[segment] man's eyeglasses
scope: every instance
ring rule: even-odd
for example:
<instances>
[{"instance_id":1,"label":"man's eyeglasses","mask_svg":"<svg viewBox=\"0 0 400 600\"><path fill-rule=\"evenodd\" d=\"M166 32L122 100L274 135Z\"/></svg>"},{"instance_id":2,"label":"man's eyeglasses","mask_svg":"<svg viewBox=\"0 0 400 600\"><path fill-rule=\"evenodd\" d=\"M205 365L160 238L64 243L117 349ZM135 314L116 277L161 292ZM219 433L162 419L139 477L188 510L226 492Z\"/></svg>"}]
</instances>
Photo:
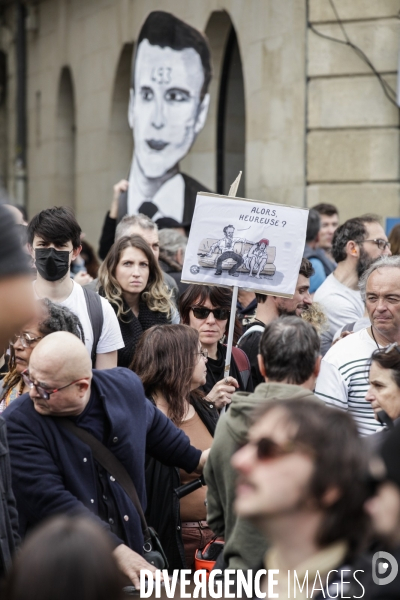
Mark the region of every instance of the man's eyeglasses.
<instances>
[{"instance_id":1,"label":"man's eyeglasses","mask_svg":"<svg viewBox=\"0 0 400 600\"><path fill-rule=\"evenodd\" d=\"M210 309L206 307L195 306L191 308L196 319L204 319L208 318L209 314L213 313L214 318L217 320L227 320L230 315L230 309L220 308Z\"/></svg>"},{"instance_id":2,"label":"man's eyeglasses","mask_svg":"<svg viewBox=\"0 0 400 600\"><path fill-rule=\"evenodd\" d=\"M387 247L390 251L391 243L386 240L379 238L377 239L367 239L362 241L365 242L370 242L376 244L380 250L385 250Z\"/></svg>"},{"instance_id":3,"label":"man's eyeglasses","mask_svg":"<svg viewBox=\"0 0 400 600\"><path fill-rule=\"evenodd\" d=\"M20 334L15 335L13 340L10 341L10 345L14 346L17 341L20 340L21 345L25 348L29 348L33 343L43 338L43 336L37 337L33 337L28 333L24 333Z\"/></svg>"},{"instance_id":4,"label":"man's eyeglasses","mask_svg":"<svg viewBox=\"0 0 400 600\"><path fill-rule=\"evenodd\" d=\"M247 445L252 446L256 448L257 456L258 460L269 460L285 456L303 448L309 454L311 453L311 449L300 443L290 440L284 444L279 444L270 438L264 437L254 442L249 441Z\"/></svg>"},{"instance_id":5,"label":"man's eyeglasses","mask_svg":"<svg viewBox=\"0 0 400 600\"><path fill-rule=\"evenodd\" d=\"M48 389L43 386L36 384L30 379L29 374L29 370L27 369L22 372L22 377L26 385L31 389L35 388L37 392L42 399L48 400L51 394L55 393L64 389L76 383L84 378L81 378L59 388L53 389Z\"/></svg>"}]
</instances>

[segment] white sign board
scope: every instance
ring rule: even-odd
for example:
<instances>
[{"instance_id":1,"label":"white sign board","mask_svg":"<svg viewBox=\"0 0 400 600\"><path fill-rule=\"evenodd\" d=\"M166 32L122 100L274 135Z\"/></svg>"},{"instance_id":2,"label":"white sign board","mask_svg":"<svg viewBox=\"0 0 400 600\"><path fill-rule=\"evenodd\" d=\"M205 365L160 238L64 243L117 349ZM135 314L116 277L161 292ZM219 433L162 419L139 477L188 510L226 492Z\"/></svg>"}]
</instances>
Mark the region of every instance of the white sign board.
<instances>
[{"instance_id":1,"label":"white sign board","mask_svg":"<svg viewBox=\"0 0 400 600\"><path fill-rule=\"evenodd\" d=\"M197 196L195 209L182 272L182 281L191 283L230 286L236 286L263 293L290 297L294 294L304 250L308 215L307 209L200 192Z\"/></svg>"}]
</instances>

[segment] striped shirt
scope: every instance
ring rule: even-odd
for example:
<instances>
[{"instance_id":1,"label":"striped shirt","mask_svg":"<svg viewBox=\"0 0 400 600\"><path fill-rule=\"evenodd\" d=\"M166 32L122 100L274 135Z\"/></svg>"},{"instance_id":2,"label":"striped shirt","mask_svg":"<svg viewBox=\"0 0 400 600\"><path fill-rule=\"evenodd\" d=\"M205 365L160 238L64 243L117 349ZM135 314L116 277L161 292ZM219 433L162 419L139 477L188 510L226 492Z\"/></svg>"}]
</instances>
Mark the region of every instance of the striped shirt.
<instances>
[{"instance_id":1,"label":"striped shirt","mask_svg":"<svg viewBox=\"0 0 400 600\"><path fill-rule=\"evenodd\" d=\"M356 421L361 435L368 435L376 432L380 426L374 417L374 413L369 402L364 399L369 387L369 372L371 355L378 347L365 328L338 341L328 352L322 360L320 373L317 380L315 393L329 405L348 411Z\"/></svg>"}]
</instances>

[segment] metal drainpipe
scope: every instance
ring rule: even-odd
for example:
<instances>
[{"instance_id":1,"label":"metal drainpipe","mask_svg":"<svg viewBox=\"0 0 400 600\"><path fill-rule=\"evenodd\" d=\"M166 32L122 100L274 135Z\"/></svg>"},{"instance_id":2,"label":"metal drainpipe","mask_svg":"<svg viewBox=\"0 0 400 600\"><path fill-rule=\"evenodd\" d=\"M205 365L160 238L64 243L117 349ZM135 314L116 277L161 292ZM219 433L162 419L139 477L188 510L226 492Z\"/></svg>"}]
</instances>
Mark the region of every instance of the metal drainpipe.
<instances>
[{"instance_id":1,"label":"metal drainpipe","mask_svg":"<svg viewBox=\"0 0 400 600\"><path fill-rule=\"evenodd\" d=\"M17 84L16 88L16 103L17 107L16 124L16 145L15 168L15 198L17 203L26 206L26 153L27 137L26 114L26 31L25 27L26 9L20 0L15 0L16 24L16 80Z\"/></svg>"}]
</instances>

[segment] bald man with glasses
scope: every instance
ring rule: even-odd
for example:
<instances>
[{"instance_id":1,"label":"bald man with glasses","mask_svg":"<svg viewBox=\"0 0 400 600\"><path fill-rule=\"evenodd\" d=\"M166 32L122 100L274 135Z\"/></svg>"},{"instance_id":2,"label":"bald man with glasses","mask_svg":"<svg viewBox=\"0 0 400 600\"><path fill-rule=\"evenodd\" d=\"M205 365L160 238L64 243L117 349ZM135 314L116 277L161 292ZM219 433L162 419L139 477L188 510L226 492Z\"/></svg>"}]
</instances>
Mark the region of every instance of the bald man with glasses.
<instances>
[{"instance_id":1,"label":"bald man with glasses","mask_svg":"<svg viewBox=\"0 0 400 600\"><path fill-rule=\"evenodd\" d=\"M81 341L70 333L58 332L46 336L33 350L28 368L22 375L30 391L13 402L3 414L7 423L14 488L20 519L20 532L23 537L28 530L53 514L82 514L97 521L108 533L113 544L115 557L123 573L138 587L140 568L155 569L144 558L144 540L139 513L127 494L111 472L97 458L94 446L75 432L90 434L117 458L134 484L144 511L146 507L144 467L146 453L164 464L201 473L208 454L191 446L188 438L144 396L143 387L138 377L129 369L92 370L90 357Z\"/></svg>"}]
</instances>

